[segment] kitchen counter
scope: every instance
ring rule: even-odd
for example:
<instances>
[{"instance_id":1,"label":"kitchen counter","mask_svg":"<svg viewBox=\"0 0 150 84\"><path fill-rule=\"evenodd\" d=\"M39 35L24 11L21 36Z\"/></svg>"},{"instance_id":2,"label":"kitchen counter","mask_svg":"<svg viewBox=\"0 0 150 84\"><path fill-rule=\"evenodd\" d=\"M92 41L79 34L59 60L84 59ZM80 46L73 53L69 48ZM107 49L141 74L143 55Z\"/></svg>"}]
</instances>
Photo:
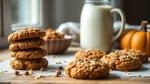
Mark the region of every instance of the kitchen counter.
<instances>
[{"instance_id":1,"label":"kitchen counter","mask_svg":"<svg viewBox=\"0 0 150 84\"><path fill-rule=\"evenodd\" d=\"M115 71L111 71L110 76L110 78L106 79L91 80L87 80L75 79L67 77L63 71L62 74L60 77L55 77L56 71L56 70L58 67L59 66L66 66L70 60L71 61L74 57L73 55L77 50L81 49L77 47L74 48L69 48L68 51L63 54L59 55L49 55L45 58L47 58L49 62L49 66L47 70L45 71L38 71L40 70L33 71L33 75L29 76L27 76L23 75L23 72L24 74L25 70L20 70L20 71L22 74L22 75L18 76L14 75L14 70L11 69L9 65L9 60L10 62L8 50L1 51L0 54L0 58L2 58L0 64L0 84L3 83L22 83L41 83L55 83L59 84L62 83L66 83L70 84L75 83L84 84L82 83L91 84L105 84L109 83L114 84L121 84L119 83L126 84L149 84L150 82L150 62L146 64L144 64L143 69L139 70L141 71L127 72ZM45 78L37 79L35 79L35 76L39 74L41 74L45 76Z\"/></svg>"}]
</instances>

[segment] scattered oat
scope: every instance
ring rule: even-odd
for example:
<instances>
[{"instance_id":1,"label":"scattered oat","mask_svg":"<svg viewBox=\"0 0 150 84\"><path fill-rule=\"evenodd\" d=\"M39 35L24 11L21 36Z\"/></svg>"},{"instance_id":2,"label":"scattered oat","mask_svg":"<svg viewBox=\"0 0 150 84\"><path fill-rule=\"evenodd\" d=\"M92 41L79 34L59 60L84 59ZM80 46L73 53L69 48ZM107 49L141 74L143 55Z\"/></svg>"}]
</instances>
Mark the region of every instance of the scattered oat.
<instances>
[{"instance_id":1,"label":"scattered oat","mask_svg":"<svg viewBox=\"0 0 150 84\"><path fill-rule=\"evenodd\" d=\"M139 73L138 77L142 77Z\"/></svg>"},{"instance_id":2,"label":"scattered oat","mask_svg":"<svg viewBox=\"0 0 150 84\"><path fill-rule=\"evenodd\" d=\"M59 70L57 70L55 77L60 77L61 73L61 71Z\"/></svg>"},{"instance_id":3,"label":"scattered oat","mask_svg":"<svg viewBox=\"0 0 150 84\"><path fill-rule=\"evenodd\" d=\"M59 61L58 64L61 64L61 61Z\"/></svg>"},{"instance_id":4,"label":"scattered oat","mask_svg":"<svg viewBox=\"0 0 150 84\"><path fill-rule=\"evenodd\" d=\"M124 73L128 76L130 76L131 73L130 72L126 72Z\"/></svg>"},{"instance_id":5,"label":"scattered oat","mask_svg":"<svg viewBox=\"0 0 150 84\"><path fill-rule=\"evenodd\" d=\"M39 79L44 78L46 77L41 74L38 74L38 75L33 78L35 79Z\"/></svg>"},{"instance_id":6,"label":"scattered oat","mask_svg":"<svg viewBox=\"0 0 150 84\"><path fill-rule=\"evenodd\" d=\"M0 70L0 73L7 72L9 71L6 70Z\"/></svg>"},{"instance_id":7,"label":"scattered oat","mask_svg":"<svg viewBox=\"0 0 150 84\"><path fill-rule=\"evenodd\" d=\"M5 72L9 72L6 70L2 71Z\"/></svg>"},{"instance_id":8,"label":"scattered oat","mask_svg":"<svg viewBox=\"0 0 150 84\"><path fill-rule=\"evenodd\" d=\"M58 67L59 70L63 70L63 67L61 66Z\"/></svg>"},{"instance_id":9,"label":"scattered oat","mask_svg":"<svg viewBox=\"0 0 150 84\"><path fill-rule=\"evenodd\" d=\"M20 75L20 72L19 71L15 71L14 74L16 75Z\"/></svg>"},{"instance_id":10,"label":"scattered oat","mask_svg":"<svg viewBox=\"0 0 150 84\"><path fill-rule=\"evenodd\" d=\"M57 61L56 64L62 64L61 61Z\"/></svg>"},{"instance_id":11,"label":"scattered oat","mask_svg":"<svg viewBox=\"0 0 150 84\"><path fill-rule=\"evenodd\" d=\"M30 71L27 71L23 74L26 75L30 75L29 72Z\"/></svg>"},{"instance_id":12,"label":"scattered oat","mask_svg":"<svg viewBox=\"0 0 150 84\"><path fill-rule=\"evenodd\" d=\"M33 74L33 70L32 69L28 71L31 76Z\"/></svg>"},{"instance_id":13,"label":"scattered oat","mask_svg":"<svg viewBox=\"0 0 150 84\"><path fill-rule=\"evenodd\" d=\"M42 71L46 70L42 67L39 69Z\"/></svg>"},{"instance_id":14,"label":"scattered oat","mask_svg":"<svg viewBox=\"0 0 150 84\"><path fill-rule=\"evenodd\" d=\"M35 76L34 79L39 79L39 77L37 76Z\"/></svg>"}]
</instances>

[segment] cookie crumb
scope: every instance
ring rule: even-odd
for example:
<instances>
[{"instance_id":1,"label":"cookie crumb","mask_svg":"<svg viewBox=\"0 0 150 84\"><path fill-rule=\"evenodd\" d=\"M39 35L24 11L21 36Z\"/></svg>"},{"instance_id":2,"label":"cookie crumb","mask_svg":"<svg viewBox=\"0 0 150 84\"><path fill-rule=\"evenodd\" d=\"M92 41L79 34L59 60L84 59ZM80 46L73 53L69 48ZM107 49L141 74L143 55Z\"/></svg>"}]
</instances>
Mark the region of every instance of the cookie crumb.
<instances>
[{"instance_id":1,"label":"cookie crumb","mask_svg":"<svg viewBox=\"0 0 150 84\"><path fill-rule=\"evenodd\" d=\"M142 77L139 73L138 77Z\"/></svg>"},{"instance_id":2,"label":"cookie crumb","mask_svg":"<svg viewBox=\"0 0 150 84\"><path fill-rule=\"evenodd\" d=\"M39 79L44 78L46 77L41 74L38 74L38 75L33 78L35 79Z\"/></svg>"},{"instance_id":3,"label":"cookie crumb","mask_svg":"<svg viewBox=\"0 0 150 84\"><path fill-rule=\"evenodd\" d=\"M29 72L30 71L27 71L23 74L26 75L30 75Z\"/></svg>"},{"instance_id":4,"label":"cookie crumb","mask_svg":"<svg viewBox=\"0 0 150 84\"><path fill-rule=\"evenodd\" d=\"M14 74L16 75L20 75L20 72L19 71L15 71Z\"/></svg>"},{"instance_id":5,"label":"cookie crumb","mask_svg":"<svg viewBox=\"0 0 150 84\"><path fill-rule=\"evenodd\" d=\"M57 70L55 77L60 77L61 73L61 71L59 70Z\"/></svg>"},{"instance_id":6,"label":"cookie crumb","mask_svg":"<svg viewBox=\"0 0 150 84\"><path fill-rule=\"evenodd\" d=\"M59 70L63 70L63 67L61 66L58 67Z\"/></svg>"},{"instance_id":7,"label":"cookie crumb","mask_svg":"<svg viewBox=\"0 0 150 84\"><path fill-rule=\"evenodd\" d=\"M41 66L40 71L44 71L46 70L42 67Z\"/></svg>"},{"instance_id":8,"label":"cookie crumb","mask_svg":"<svg viewBox=\"0 0 150 84\"><path fill-rule=\"evenodd\" d=\"M5 72L9 72L6 70L2 71Z\"/></svg>"},{"instance_id":9,"label":"cookie crumb","mask_svg":"<svg viewBox=\"0 0 150 84\"><path fill-rule=\"evenodd\" d=\"M9 71L5 70L1 70L0 72L3 73L4 71L4 73Z\"/></svg>"},{"instance_id":10,"label":"cookie crumb","mask_svg":"<svg viewBox=\"0 0 150 84\"><path fill-rule=\"evenodd\" d=\"M28 71L31 76L33 74L33 70L32 69Z\"/></svg>"},{"instance_id":11,"label":"cookie crumb","mask_svg":"<svg viewBox=\"0 0 150 84\"><path fill-rule=\"evenodd\" d=\"M56 62L56 64L61 64L61 61L57 61L59 62Z\"/></svg>"},{"instance_id":12,"label":"cookie crumb","mask_svg":"<svg viewBox=\"0 0 150 84\"><path fill-rule=\"evenodd\" d=\"M125 72L126 76L130 76L131 73L129 72Z\"/></svg>"}]
</instances>

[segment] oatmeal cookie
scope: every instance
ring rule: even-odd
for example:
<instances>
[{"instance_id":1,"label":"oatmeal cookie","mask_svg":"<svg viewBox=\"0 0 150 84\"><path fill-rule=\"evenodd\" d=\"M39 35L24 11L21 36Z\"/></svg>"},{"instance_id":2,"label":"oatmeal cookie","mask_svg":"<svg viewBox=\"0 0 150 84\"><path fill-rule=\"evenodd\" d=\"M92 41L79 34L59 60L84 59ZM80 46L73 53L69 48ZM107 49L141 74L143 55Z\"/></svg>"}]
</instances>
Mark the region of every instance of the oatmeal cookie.
<instances>
[{"instance_id":1,"label":"oatmeal cookie","mask_svg":"<svg viewBox=\"0 0 150 84\"><path fill-rule=\"evenodd\" d=\"M12 51L21 50L25 49L36 48L40 48L40 46L44 45L44 40L40 38L31 38L33 39L20 40L15 42L11 44L10 43L9 50Z\"/></svg>"},{"instance_id":2,"label":"oatmeal cookie","mask_svg":"<svg viewBox=\"0 0 150 84\"><path fill-rule=\"evenodd\" d=\"M117 50L113 52L111 52L111 53L107 55L102 57L101 60L109 65L110 68L114 70L129 71L133 70L137 70L141 68L142 66L142 62L139 57L135 56L136 55L122 53L121 51Z\"/></svg>"},{"instance_id":3,"label":"oatmeal cookie","mask_svg":"<svg viewBox=\"0 0 150 84\"><path fill-rule=\"evenodd\" d=\"M83 58L78 58L68 64L65 68L65 73L70 77L80 79L96 79L105 78L109 77L109 74L110 70L108 65L100 60L101 59L97 59Z\"/></svg>"},{"instance_id":4,"label":"oatmeal cookie","mask_svg":"<svg viewBox=\"0 0 150 84\"><path fill-rule=\"evenodd\" d=\"M44 49L38 48L33 49L21 50L11 52L11 57L12 57L20 59L38 59L43 57L46 56L46 50Z\"/></svg>"},{"instance_id":5,"label":"oatmeal cookie","mask_svg":"<svg viewBox=\"0 0 150 84\"><path fill-rule=\"evenodd\" d=\"M105 54L106 56L106 53L101 51L97 49L89 49L85 50L81 50L75 53L75 57L78 58L94 58L92 57L96 58L95 57L99 59L103 57Z\"/></svg>"},{"instance_id":6,"label":"oatmeal cookie","mask_svg":"<svg viewBox=\"0 0 150 84\"><path fill-rule=\"evenodd\" d=\"M22 70L31 70L29 69L36 70L40 70L42 68L46 69L48 65L48 61L44 58L40 58L42 59L35 59L29 60L21 59L17 59L11 60L10 65L13 69Z\"/></svg>"},{"instance_id":7,"label":"oatmeal cookie","mask_svg":"<svg viewBox=\"0 0 150 84\"><path fill-rule=\"evenodd\" d=\"M126 49L119 51L124 54L129 54L134 55L138 57L142 60L143 63L147 63L148 61L148 57L145 52L139 51L140 50L130 49Z\"/></svg>"},{"instance_id":8,"label":"oatmeal cookie","mask_svg":"<svg viewBox=\"0 0 150 84\"><path fill-rule=\"evenodd\" d=\"M18 40L26 39L33 38L41 37L45 36L45 31L41 29L33 27L25 27L25 28L18 30L17 31L13 33L8 36L8 41L10 42L14 42Z\"/></svg>"},{"instance_id":9,"label":"oatmeal cookie","mask_svg":"<svg viewBox=\"0 0 150 84\"><path fill-rule=\"evenodd\" d=\"M50 39L53 40L61 39L65 39L65 37L63 33L57 32L54 30L50 28L46 30L46 36L43 38L46 40Z\"/></svg>"}]
</instances>

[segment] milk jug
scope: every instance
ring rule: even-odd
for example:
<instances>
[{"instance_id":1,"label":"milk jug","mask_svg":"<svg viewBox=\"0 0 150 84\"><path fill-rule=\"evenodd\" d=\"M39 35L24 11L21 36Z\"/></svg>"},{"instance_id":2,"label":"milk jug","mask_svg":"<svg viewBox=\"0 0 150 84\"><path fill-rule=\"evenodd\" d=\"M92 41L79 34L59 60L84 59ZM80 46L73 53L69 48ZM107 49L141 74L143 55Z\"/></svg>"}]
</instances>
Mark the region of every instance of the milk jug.
<instances>
[{"instance_id":1,"label":"milk jug","mask_svg":"<svg viewBox=\"0 0 150 84\"><path fill-rule=\"evenodd\" d=\"M114 43L120 36L124 29L125 25L125 18L124 14L121 9L116 8L112 8L109 0L85 0L85 4L84 5L81 13L80 24L81 24L80 29L80 36L81 34L80 41L80 47L86 49L90 49L94 48L95 49L99 49L106 52L110 51ZM114 37L113 26L113 14L116 13L119 15L120 15L122 24L121 25L119 32Z\"/></svg>"}]
</instances>

